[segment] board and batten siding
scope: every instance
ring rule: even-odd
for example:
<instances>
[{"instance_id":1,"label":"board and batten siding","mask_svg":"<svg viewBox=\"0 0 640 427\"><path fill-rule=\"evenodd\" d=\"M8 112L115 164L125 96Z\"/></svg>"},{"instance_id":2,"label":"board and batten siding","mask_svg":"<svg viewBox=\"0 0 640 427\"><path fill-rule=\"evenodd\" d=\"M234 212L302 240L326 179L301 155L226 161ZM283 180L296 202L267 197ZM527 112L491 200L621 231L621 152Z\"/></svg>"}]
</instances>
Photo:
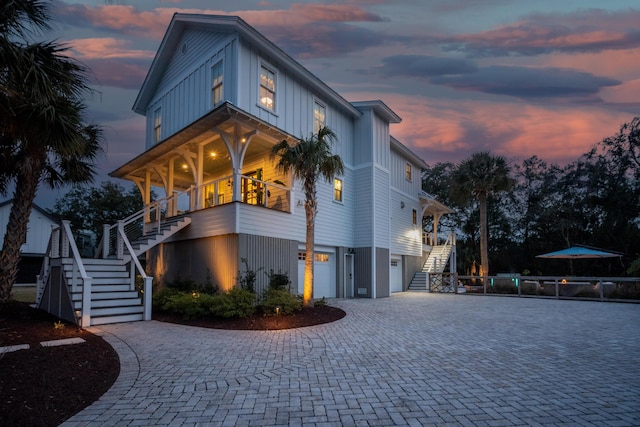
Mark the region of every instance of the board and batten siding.
<instances>
[{"instance_id":1,"label":"board and batten siding","mask_svg":"<svg viewBox=\"0 0 640 427\"><path fill-rule=\"evenodd\" d=\"M390 206L391 217L390 222L390 247L391 253L402 255L422 256L422 250L421 230L422 222L420 216L420 210L418 201L411 197L392 188L390 191L390 197L391 201ZM415 209L417 213L417 224L413 225L413 210Z\"/></svg>"},{"instance_id":2,"label":"board and batten siding","mask_svg":"<svg viewBox=\"0 0 640 427\"><path fill-rule=\"evenodd\" d=\"M155 144L154 135L154 125L155 111L160 108L162 117L161 140L165 139L192 123L213 109L211 90L211 67L221 60L223 61L223 99L234 103L234 88L237 84L235 73L235 53L236 39L230 35L204 31L189 30L185 32L161 80L149 105L146 116L147 126L147 149ZM182 45L186 46L186 53L182 53Z\"/></svg>"},{"instance_id":3,"label":"board and batten siding","mask_svg":"<svg viewBox=\"0 0 640 427\"><path fill-rule=\"evenodd\" d=\"M244 272L245 266L241 259L246 259L250 269L257 272L262 271L266 273L286 274L291 282L291 289L297 289L298 267L298 261L297 257L298 249L298 241L269 237L244 234L239 234L239 243L240 271ZM269 282L269 278L267 274L258 273L256 276L255 291L260 295L268 286Z\"/></svg>"},{"instance_id":4,"label":"board and batten siding","mask_svg":"<svg viewBox=\"0 0 640 427\"><path fill-rule=\"evenodd\" d=\"M354 179L353 183L354 189L354 247L370 247L373 243L373 200L372 196L373 192L372 165L354 169Z\"/></svg>"},{"instance_id":5,"label":"board and batten siding","mask_svg":"<svg viewBox=\"0 0 640 427\"><path fill-rule=\"evenodd\" d=\"M390 199L389 176L388 171L374 166L374 178L375 182L372 196L374 201L374 224L373 228L374 238L374 243L376 247L389 248L390 242L390 231L389 227L390 213Z\"/></svg>"},{"instance_id":6,"label":"board and batten siding","mask_svg":"<svg viewBox=\"0 0 640 427\"><path fill-rule=\"evenodd\" d=\"M391 149L390 154L390 167L391 187L414 197L417 199L419 193L421 189L422 170L421 167L395 150ZM411 166L411 180L406 180L406 166L408 162Z\"/></svg>"}]
</instances>

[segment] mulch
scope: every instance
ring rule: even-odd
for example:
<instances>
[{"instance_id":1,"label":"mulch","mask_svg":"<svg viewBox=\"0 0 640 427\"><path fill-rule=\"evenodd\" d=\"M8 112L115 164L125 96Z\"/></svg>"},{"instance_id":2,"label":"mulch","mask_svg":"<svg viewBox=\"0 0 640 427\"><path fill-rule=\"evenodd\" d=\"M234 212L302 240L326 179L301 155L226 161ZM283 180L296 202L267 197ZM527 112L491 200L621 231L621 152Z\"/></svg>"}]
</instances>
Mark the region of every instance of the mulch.
<instances>
[{"instance_id":1,"label":"mulch","mask_svg":"<svg viewBox=\"0 0 640 427\"><path fill-rule=\"evenodd\" d=\"M64 321L60 323L59 319L43 311L34 309L24 303L12 302L0 305L0 346L29 344L30 348L0 355L0 424L8 426L53 427L61 423L99 399L115 383L120 371L119 357L109 344L100 337ZM153 320L210 328L240 330L274 330L305 327L335 321L345 316L345 312L339 308L323 305L306 309L289 316L263 316L258 314L252 317L243 319L224 319L210 318L195 320L187 320L165 313L154 313ZM84 343L44 348L39 342L77 337L84 339Z\"/></svg>"}]
</instances>

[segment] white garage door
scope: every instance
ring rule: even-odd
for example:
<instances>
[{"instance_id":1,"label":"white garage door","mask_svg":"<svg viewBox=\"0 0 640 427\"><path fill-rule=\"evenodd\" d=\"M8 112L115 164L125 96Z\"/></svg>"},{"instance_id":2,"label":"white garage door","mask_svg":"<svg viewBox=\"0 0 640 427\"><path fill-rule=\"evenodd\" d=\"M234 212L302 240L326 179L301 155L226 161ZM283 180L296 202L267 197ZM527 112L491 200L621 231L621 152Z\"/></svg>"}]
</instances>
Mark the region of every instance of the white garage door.
<instances>
[{"instance_id":1,"label":"white garage door","mask_svg":"<svg viewBox=\"0 0 640 427\"><path fill-rule=\"evenodd\" d=\"M389 280L390 282L390 293L399 292L403 292L402 279L402 257L391 257L390 264L390 276Z\"/></svg>"},{"instance_id":2,"label":"white garage door","mask_svg":"<svg viewBox=\"0 0 640 427\"><path fill-rule=\"evenodd\" d=\"M336 298L335 267L335 257L334 253L315 251L314 276L314 290L313 299L325 297L326 298ZM298 256L299 263L298 268L298 293L303 294L304 283L305 251L299 251Z\"/></svg>"}]
</instances>

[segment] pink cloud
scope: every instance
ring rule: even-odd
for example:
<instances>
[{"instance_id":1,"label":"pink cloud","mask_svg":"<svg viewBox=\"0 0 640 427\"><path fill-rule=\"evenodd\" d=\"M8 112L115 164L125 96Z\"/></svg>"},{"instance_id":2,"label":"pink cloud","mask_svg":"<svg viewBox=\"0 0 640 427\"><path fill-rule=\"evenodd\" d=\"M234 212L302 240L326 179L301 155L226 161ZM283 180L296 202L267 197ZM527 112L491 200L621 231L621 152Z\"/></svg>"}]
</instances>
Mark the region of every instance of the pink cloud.
<instances>
[{"instance_id":1,"label":"pink cloud","mask_svg":"<svg viewBox=\"0 0 640 427\"><path fill-rule=\"evenodd\" d=\"M594 108L536 106L519 103L492 103L476 100L434 100L396 94L386 94L384 102L403 118L402 123L391 125L391 133L421 156L429 164L445 161L457 162L478 151L487 150L516 161L535 155L549 162L564 164L574 161L604 138L615 133L621 124L630 120L631 116L624 113ZM349 99L366 99L362 93L351 93ZM370 94L370 99L379 98L379 94Z\"/></svg>"},{"instance_id":2,"label":"pink cloud","mask_svg":"<svg viewBox=\"0 0 640 427\"><path fill-rule=\"evenodd\" d=\"M86 39L79 39L71 40L66 42L70 47L75 56L80 59L94 59L98 58L102 59L113 58L131 58L152 60L155 55L154 51L145 50L129 49L131 42L112 38L88 38Z\"/></svg>"}]
</instances>

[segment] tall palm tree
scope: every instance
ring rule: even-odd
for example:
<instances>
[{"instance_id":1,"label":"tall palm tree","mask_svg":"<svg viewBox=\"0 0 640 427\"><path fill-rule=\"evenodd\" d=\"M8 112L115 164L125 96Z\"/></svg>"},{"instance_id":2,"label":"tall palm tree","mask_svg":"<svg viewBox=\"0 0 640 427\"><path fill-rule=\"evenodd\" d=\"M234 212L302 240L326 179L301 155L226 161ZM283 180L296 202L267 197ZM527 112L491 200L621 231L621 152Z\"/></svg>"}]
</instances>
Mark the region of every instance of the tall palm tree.
<instances>
[{"instance_id":1,"label":"tall palm tree","mask_svg":"<svg viewBox=\"0 0 640 427\"><path fill-rule=\"evenodd\" d=\"M306 236L306 251L303 296L303 307L313 306L314 248L315 232L315 221L318 203L316 192L316 186L318 178L323 178L329 182L334 176L343 174L344 166L340 156L332 154L331 149L336 139L335 133L327 127L322 127L308 138L299 140L297 144L291 145L284 140L272 147L272 157L280 156L275 168L288 174L291 170L295 178L301 180L305 196Z\"/></svg>"},{"instance_id":2,"label":"tall palm tree","mask_svg":"<svg viewBox=\"0 0 640 427\"><path fill-rule=\"evenodd\" d=\"M44 183L53 188L63 185L90 181L95 173L93 162L101 151L102 131L98 126L84 123L83 114L85 107L82 97L89 89L85 82L86 72L84 67L64 55L66 48L60 44L48 42L29 43L26 38L32 29L49 29L48 3L36 0L13 0L0 7L0 194L6 194L11 185L15 187L12 206L0 256L0 301L9 300L20 257L20 247L26 236L28 221L39 184Z\"/></svg>"},{"instance_id":3,"label":"tall palm tree","mask_svg":"<svg viewBox=\"0 0 640 427\"><path fill-rule=\"evenodd\" d=\"M478 201L480 224L481 275L489 275L488 238L487 202L489 196L495 192L508 191L514 184L513 179L509 177L510 169L503 157L492 155L488 152L481 152L473 154L469 159L464 161L453 171L452 178L451 193L453 198L461 202L469 202L472 198Z\"/></svg>"}]
</instances>

